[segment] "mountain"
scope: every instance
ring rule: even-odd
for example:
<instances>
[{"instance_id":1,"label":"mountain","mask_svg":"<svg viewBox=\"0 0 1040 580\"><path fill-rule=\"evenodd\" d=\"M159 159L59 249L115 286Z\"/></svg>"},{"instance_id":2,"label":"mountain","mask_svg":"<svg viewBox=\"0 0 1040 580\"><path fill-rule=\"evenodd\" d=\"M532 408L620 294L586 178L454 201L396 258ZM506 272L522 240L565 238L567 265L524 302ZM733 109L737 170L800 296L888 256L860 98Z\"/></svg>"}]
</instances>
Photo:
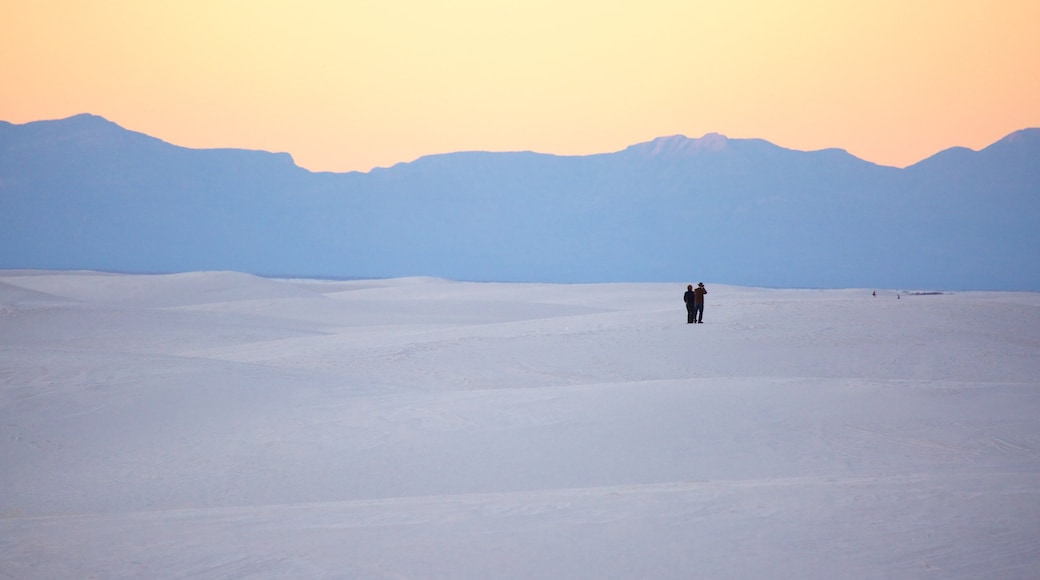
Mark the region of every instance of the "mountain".
<instances>
[{"instance_id":1,"label":"mountain","mask_svg":"<svg viewBox=\"0 0 1040 580\"><path fill-rule=\"evenodd\" d=\"M577 282L700 280L773 287L857 287L1040 290L1040 128L1016 132L980 151L952 148L905 169L874 165L837 149L806 152L787 149L762 141L710 134L700 138L664 137L612 153L584 156L475 152L434 155L365 173L313 173L295 165L290 155L230 149L198 150L175 146L88 114L67 119L23 124L0 123L0 267L158 272L232 270L268 275L348 277L436 276L465 280Z\"/></svg>"}]
</instances>

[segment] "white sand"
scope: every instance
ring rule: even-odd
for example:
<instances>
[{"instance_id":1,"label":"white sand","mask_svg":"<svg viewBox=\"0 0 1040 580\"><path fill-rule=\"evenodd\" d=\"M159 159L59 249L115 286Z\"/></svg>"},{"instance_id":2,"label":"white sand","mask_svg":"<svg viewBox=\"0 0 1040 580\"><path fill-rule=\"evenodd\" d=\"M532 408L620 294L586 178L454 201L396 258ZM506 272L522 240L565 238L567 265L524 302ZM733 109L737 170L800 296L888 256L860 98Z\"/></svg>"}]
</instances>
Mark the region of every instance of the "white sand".
<instances>
[{"instance_id":1,"label":"white sand","mask_svg":"<svg viewBox=\"0 0 1040 580\"><path fill-rule=\"evenodd\" d=\"M69 272L0 271L0 577L9 578L674 578L1035 578L1040 576L1040 294L982 292L919 296L867 290L769 290L708 285L705 325L687 325L681 297L686 283L585 285L475 284L422 278L373 281L269 280L231 272L149 276Z\"/></svg>"}]
</instances>

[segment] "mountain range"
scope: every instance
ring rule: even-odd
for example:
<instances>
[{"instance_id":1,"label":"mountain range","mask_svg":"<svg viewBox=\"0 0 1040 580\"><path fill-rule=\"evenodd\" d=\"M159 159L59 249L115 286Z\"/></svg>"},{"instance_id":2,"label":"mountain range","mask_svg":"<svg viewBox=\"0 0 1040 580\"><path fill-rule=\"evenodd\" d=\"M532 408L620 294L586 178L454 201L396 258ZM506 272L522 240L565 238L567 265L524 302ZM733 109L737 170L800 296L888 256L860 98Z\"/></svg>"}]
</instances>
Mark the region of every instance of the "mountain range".
<instances>
[{"instance_id":1,"label":"mountain range","mask_svg":"<svg viewBox=\"0 0 1040 580\"><path fill-rule=\"evenodd\" d=\"M311 172L296 165L289 154L235 149L192 149L176 146L91 114L16 125L0 121L0 268L83 269L141 273L224 270L293 277L371 277L432 276L464 280L534 282L712 282L765 287L1040 290L1040 128L1018 131L979 151L953 147L906 168L879 166L837 149L799 152L756 139L731 139L721 135L663 137L616 152L582 156L561 156L528 152L464 152L434 155L363 173Z\"/></svg>"}]
</instances>

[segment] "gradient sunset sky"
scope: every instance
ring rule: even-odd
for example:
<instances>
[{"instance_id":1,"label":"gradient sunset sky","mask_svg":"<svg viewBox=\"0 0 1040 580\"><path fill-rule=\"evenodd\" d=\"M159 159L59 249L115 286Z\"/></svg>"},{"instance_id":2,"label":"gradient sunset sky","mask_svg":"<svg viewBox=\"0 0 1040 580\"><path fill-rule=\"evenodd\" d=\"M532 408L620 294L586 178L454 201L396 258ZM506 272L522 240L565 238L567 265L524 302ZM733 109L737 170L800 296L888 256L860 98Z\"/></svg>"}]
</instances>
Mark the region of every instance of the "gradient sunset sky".
<instances>
[{"instance_id":1,"label":"gradient sunset sky","mask_svg":"<svg viewBox=\"0 0 1040 580\"><path fill-rule=\"evenodd\" d=\"M763 138L783 147L806 150L838 147L877 164L906 166L953 145L979 149L1018 129L1040 126L1040 0L779 0L775 1L447 0L228 1L224 0L0 0L0 120L18 123L92 113L175 144L194 148L229 147L291 152L298 164L312 170L367 170L431 154L465 150L532 151L567 155L609 152L659 136L718 132L734 138Z\"/></svg>"}]
</instances>

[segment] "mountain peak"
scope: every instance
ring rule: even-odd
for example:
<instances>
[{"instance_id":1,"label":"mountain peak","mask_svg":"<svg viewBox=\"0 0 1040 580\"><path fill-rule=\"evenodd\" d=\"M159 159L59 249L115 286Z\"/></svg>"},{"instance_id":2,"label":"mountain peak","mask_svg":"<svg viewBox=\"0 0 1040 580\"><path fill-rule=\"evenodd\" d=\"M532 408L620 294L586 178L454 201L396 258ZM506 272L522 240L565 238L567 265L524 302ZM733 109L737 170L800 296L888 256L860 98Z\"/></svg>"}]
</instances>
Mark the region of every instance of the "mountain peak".
<instances>
[{"instance_id":1,"label":"mountain peak","mask_svg":"<svg viewBox=\"0 0 1040 580\"><path fill-rule=\"evenodd\" d=\"M724 135L712 132L700 138L689 138L681 134L656 138L648 142L637 144L629 147L625 150L650 155L689 155L707 151L721 151L727 148L730 140Z\"/></svg>"},{"instance_id":2,"label":"mountain peak","mask_svg":"<svg viewBox=\"0 0 1040 580\"><path fill-rule=\"evenodd\" d=\"M1029 128L1016 131L1006 136L994 145L1002 144L1023 145L1031 145L1040 143L1040 128Z\"/></svg>"},{"instance_id":3,"label":"mountain peak","mask_svg":"<svg viewBox=\"0 0 1040 580\"><path fill-rule=\"evenodd\" d=\"M82 113L61 119L34 121L26 124L26 126L55 128L64 131L74 130L83 131L108 131L117 130L121 132L127 131L124 128L104 117L88 113Z\"/></svg>"},{"instance_id":4,"label":"mountain peak","mask_svg":"<svg viewBox=\"0 0 1040 580\"><path fill-rule=\"evenodd\" d=\"M68 122L87 123L109 125L118 125L104 117L99 115L88 113L81 113L79 114L73 115L65 119L58 119Z\"/></svg>"}]
</instances>

